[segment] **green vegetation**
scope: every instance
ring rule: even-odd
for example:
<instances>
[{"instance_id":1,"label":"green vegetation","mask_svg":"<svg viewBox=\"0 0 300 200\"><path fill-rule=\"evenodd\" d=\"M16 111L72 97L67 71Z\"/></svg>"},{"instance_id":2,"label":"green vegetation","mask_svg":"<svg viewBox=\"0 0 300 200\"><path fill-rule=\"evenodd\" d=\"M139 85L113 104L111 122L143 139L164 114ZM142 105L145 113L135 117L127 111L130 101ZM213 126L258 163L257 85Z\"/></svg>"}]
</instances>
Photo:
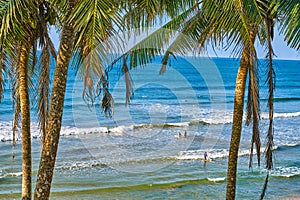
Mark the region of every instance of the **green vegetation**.
<instances>
[{"instance_id":1,"label":"green vegetation","mask_svg":"<svg viewBox=\"0 0 300 200\"><path fill-rule=\"evenodd\" d=\"M276 22L288 45L293 48L300 50L300 2L295 0L288 1L270 0L224 0L185 1L181 0L163 1L152 0L140 1L114 1L42 0L32 0L26 1L18 0L0 1L0 61L0 102L2 98L4 75L9 74L12 87L15 116L13 128L15 131L20 117L22 126L23 162L22 199L31 199L31 150L30 127L30 103L29 90L34 90L30 80L31 76L37 75L39 84L36 88L38 96L36 99L41 130L43 134L41 159L34 197L38 199L48 199L49 197L60 133L68 68L73 55L80 59L75 64L84 81L85 88L83 92L84 99L90 103L94 103L97 93L92 77L98 77L102 95L102 109L110 115L113 101L106 84L107 76L104 71L105 63L101 58L105 57L107 52L98 52L100 62L96 65L91 58L91 54L99 44L118 34L120 31L138 34L159 24L160 28L141 41L133 48L127 51L111 64L122 61L122 71L125 75L126 81L126 100L128 104L131 97L132 87L131 80L129 75L130 69L151 62L155 55L163 55L161 73L165 72L169 57L199 48L204 51L209 44L216 48L225 48L234 47L234 55L240 57L240 67L237 75L230 152L228 163L227 190L226 199L235 199L236 187L236 177L238 153L241 134L244 108L244 98L247 77L249 75L246 125L253 125L253 134L251 144L251 153L249 167L252 167L252 155L255 144L258 162L260 166L260 137L259 133L260 107L258 82L259 78L257 72L259 67L255 46L256 40L265 47L268 71L269 97L268 101L269 113L269 122L268 141L266 153L266 168L271 171L273 162L272 158L273 140L273 102L274 80L272 39ZM48 33L49 25L55 25L60 31L60 45L57 57ZM49 67L51 59L56 59L55 73L53 79L51 99L49 95L50 80ZM109 42L110 46L105 50L118 49L122 44L118 40ZM41 48L41 54L37 60L37 50L38 44ZM261 197L263 198L266 187L266 183ZM161 25L164 18L167 22ZM89 62L82 65L83 60Z\"/></svg>"}]
</instances>

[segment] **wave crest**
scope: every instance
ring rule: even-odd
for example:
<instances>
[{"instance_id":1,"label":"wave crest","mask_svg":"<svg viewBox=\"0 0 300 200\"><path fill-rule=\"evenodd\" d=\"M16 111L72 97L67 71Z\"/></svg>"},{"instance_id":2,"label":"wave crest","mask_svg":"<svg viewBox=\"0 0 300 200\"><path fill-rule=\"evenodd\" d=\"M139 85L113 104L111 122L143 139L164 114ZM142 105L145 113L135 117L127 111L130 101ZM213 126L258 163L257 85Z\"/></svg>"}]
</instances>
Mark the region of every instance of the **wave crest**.
<instances>
[{"instance_id":1,"label":"wave crest","mask_svg":"<svg viewBox=\"0 0 300 200\"><path fill-rule=\"evenodd\" d=\"M226 177L220 177L218 178L207 178L208 181L215 182L221 182L225 181Z\"/></svg>"},{"instance_id":2,"label":"wave crest","mask_svg":"<svg viewBox=\"0 0 300 200\"><path fill-rule=\"evenodd\" d=\"M288 178L300 175L300 168L298 167L293 166L291 167L279 167L273 168L275 169L271 171L271 175L275 177L279 177Z\"/></svg>"}]
</instances>

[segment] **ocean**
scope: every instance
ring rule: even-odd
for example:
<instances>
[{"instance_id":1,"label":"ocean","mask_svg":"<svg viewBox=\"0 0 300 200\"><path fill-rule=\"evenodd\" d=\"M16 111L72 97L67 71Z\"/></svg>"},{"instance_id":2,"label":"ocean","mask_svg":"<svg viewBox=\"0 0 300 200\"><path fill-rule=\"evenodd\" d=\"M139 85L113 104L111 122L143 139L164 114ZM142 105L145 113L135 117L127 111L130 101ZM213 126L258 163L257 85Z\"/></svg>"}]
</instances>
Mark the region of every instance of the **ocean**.
<instances>
[{"instance_id":1,"label":"ocean","mask_svg":"<svg viewBox=\"0 0 300 200\"><path fill-rule=\"evenodd\" d=\"M125 106L125 82L118 64L109 73L109 87L114 99L114 112L112 118L106 118L100 107L98 100L90 107L82 100L83 82L70 68L65 101L62 128L52 188L51 199L212 199L225 199L227 162L231 132L235 83L239 63L239 59L180 57L172 60L164 75L159 75L161 57L157 57L152 64L130 70L134 86L134 96L129 105ZM275 60L276 84L274 99L275 112L274 117L274 164L266 194L266 199L277 199L300 196L300 80L299 66L300 61L282 60ZM0 105L0 199L12 199L21 197L21 135L18 131L16 146L12 149L11 138L13 113L10 97L9 83L6 81L3 101ZM264 168L264 161L259 168L255 156L253 168L248 167L252 127L243 126L238 166L237 181L237 199L259 199L267 172ZM261 120L260 127L262 143L265 147L268 127L268 110L267 105L268 89L265 83L267 68L264 60L259 60L261 111ZM39 162L41 144L35 109L32 107L32 137L33 189L35 183ZM203 152L207 152L210 162L203 162ZM264 151L262 147L262 160L264 160ZM12 161L12 152L16 154Z\"/></svg>"}]
</instances>

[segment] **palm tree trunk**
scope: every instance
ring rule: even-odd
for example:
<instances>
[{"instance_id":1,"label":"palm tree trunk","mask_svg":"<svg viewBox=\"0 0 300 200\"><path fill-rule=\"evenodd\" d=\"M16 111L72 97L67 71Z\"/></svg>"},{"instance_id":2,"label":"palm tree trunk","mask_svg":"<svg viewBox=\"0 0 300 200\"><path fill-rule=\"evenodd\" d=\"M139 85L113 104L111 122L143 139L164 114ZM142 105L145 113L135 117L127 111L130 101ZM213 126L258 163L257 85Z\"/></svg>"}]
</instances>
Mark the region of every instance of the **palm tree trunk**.
<instances>
[{"instance_id":1,"label":"palm tree trunk","mask_svg":"<svg viewBox=\"0 0 300 200\"><path fill-rule=\"evenodd\" d=\"M238 153L239 147L242 128L243 117L244 101L244 96L245 90L249 64L249 57L248 50L244 47L236 80L236 84L234 104L233 122L232 127L232 132L228 162L227 183L226 200L235 200L236 182L237 163L238 157Z\"/></svg>"},{"instance_id":2,"label":"palm tree trunk","mask_svg":"<svg viewBox=\"0 0 300 200\"><path fill-rule=\"evenodd\" d=\"M242 129L243 118L244 104L244 97L246 85L247 76L251 63L253 66L253 59L256 59L256 53L254 48L254 44L257 32L257 28L253 27L249 32L250 36L250 44L245 43L243 50L239 68L236 80L235 96L234 101L234 110L233 117L232 132L230 146L228 162L227 180L226 195L226 200L234 200L236 192L236 176L237 170L238 152L239 148Z\"/></svg>"},{"instance_id":3,"label":"palm tree trunk","mask_svg":"<svg viewBox=\"0 0 300 200\"><path fill-rule=\"evenodd\" d=\"M20 96L21 117L22 121L22 199L31 199L31 188L32 190L31 181L31 145L30 122L30 103L29 99L28 80L28 70L29 56L30 52L27 46L23 45L20 56L20 61L18 73L19 94Z\"/></svg>"},{"instance_id":4,"label":"palm tree trunk","mask_svg":"<svg viewBox=\"0 0 300 200\"><path fill-rule=\"evenodd\" d=\"M58 54L56 62L56 67L55 71L53 84L52 89L50 111L46 135L45 138L42 149L40 164L38 173L37 177L37 181L34 195L35 199L49 199L51 185L57 152L58 145L61 127L62 118L65 92L67 80L68 67L72 56L72 47L74 36L74 29L71 23L66 21L63 26L61 34L61 40ZM68 9L66 16L68 18L72 11L76 1L74 0L69 0Z\"/></svg>"}]
</instances>

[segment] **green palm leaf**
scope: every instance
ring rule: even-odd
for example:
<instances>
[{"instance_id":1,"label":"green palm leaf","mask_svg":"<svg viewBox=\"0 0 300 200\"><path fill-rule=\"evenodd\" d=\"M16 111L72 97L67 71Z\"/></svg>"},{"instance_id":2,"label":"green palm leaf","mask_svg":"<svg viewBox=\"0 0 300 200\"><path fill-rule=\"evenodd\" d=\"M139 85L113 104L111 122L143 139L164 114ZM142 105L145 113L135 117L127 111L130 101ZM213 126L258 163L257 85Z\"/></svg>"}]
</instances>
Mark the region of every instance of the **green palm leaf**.
<instances>
[{"instance_id":1,"label":"green palm leaf","mask_svg":"<svg viewBox=\"0 0 300 200\"><path fill-rule=\"evenodd\" d=\"M281 31L284 35L285 39L290 47L297 49L295 50L300 50L300 2L296 0L291 0L289 1L280 1L279 11L281 20L280 23L281 27Z\"/></svg>"},{"instance_id":2,"label":"green palm leaf","mask_svg":"<svg viewBox=\"0 0 300 200\"><path fill-rule=\"evenodd\" d=\"M32 21L31 11L35 9L34 1L32 0L28 1L16 0L9 0L5 1L1 1L0 4L0 17L1 21L0 32L0 36L1 44L8 42L7 40L13 41L14 38L17 38L22 39L23 37L23 42L27 42L27 39L29 35L30 28L34 28L36 26L35 21Z\"/></svg>"}]
</instances>

